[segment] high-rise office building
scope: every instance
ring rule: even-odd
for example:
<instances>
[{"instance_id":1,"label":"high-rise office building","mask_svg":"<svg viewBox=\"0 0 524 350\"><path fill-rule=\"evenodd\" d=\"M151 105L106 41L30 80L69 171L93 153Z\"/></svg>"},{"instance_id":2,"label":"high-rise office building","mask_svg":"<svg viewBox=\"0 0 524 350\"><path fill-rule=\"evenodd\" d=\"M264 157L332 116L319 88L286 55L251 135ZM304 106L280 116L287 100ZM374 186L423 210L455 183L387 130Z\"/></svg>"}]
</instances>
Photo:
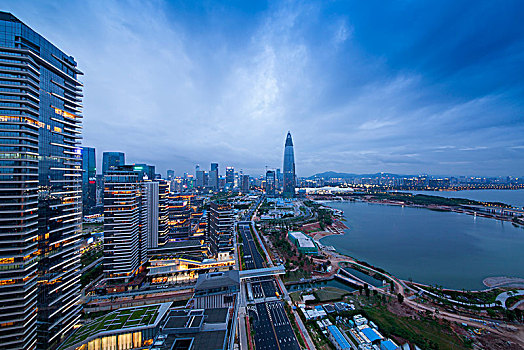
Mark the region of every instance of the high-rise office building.
<instances>
[{"instance_id":1,"label":"high-rise office building","mask_svg":"<svg viewBox=\"0 0 524 350\"><path fill-rule=\"evenodd\" d=\"M226 260L230 259L230 255L233 251L233 232L234 220L233 211L231 205L226 203L212 202L211 201L208 219L208 240L211 252L218 260Z\"/></svg>"},{"instance_id":2,"label":"high-rise office building","mask_svg":"<svg viewBox=\"0 0 524 350\"><path fill-rule=\"evenodd\" d=\"M95 148L87 147L83 147L82 150L82 183L83 205L83 214L90 214L92 209L96 206L96 163Z\"/></svg>"},{"instance_id":3,"label":"high-rise office building","mask_svg":"<svg viewBox=\"0 0 524 350\"><path fill-rule=\"evenodd\" d=\"M168 206L169 186L167 180L158 180L159 186L159 201L158 230L158 245L162 246L166 242L168 235L169 231L168 222L169 219Z\"/></svg>"},{"instance_id":4,"label":"high-rise office building","mask_svg":"<svg viewBox=\"0 0 524 350\"><path fill-rule=\"evenodd\" d=\"M219 174L218 163L211 163L211 168L210 168L208 184L212 189L217 190L219 186Z\"/></svg>"},{"instance_id":5,"label":"high-rise office building","mask_svg":"<svg viewBox=\"0 0 524 350\"><path fill-rule=\"evenodd\" d=\"M133 170L137 172L139 177L139 181L146 180L154 180L155 178L155 166L151 165L143 164L133 164Z\"/></svg>"},{"instance_id":6,"label":"high-rise office building","mask_svg":"<svg viewBox=\"0 0 524 350\"><path fill-rule=\"evenodd\" d=\"M97 174L96 177L96 205L99 206L103 206L104 185L104 175L100 174Z\"/></svg>"},{"instance_id":7,"label":"high-rise office building","mask_svg":"<svg viewBox=\"0 0 524 350\"><path fill-rule=\"evenodd\" d=\"M279 192L282 186L283 180L283 178L280 167L279 169L278 167L276 170L276 188Z\"/></svg>"},{"instance_id":8,"label":"high-rise office building","mask_svg":"<svg viewBox=\"0 0 524 350\"><path fill-rule=\"evenodd\" d=\"M284 197L290 198L295 196L295 186L296 182L295 173L295 169L294 152L292 138L289 131L286 138L283 165L283 193Z\"/></svg>"},{"instance_id":9,"label":"high-rise office building","mask_svg":"<svg viewBox=\"0 0 524 350\"><path fill-rule=\"evenodd\" d=\"M124 283L129 281L138 271L141 261L139 221L139 200L140 186L138 178L138 174L131 169L125 170L109 169L105 176L104 207L104 272L109 283Z\"/></svg>"},{"instance_id":10,"label":"high-rise office building","mask_svg":"<svg viewBox=\"0 0 524 350\"><path fill-rule=\"evenodd\" d=\"M179 194L170 194L168 204L169 230L168 239L174 241L179 240L188 239L191 233L191 209L190 196L186 196Z\"/></svg>"},{"instance_id":11,"label":"high-rise office building","mask_svg":"<svg viewBox=\"0 0 524 350\"><path fill-rule=\"evenodd\" d=\"M141 216L140 223L141 237L140 239L146 243L145 250L143 246L141 259L143 264L145 261L144 254L146 254L148 249L157 248L159 243L159 201L160 197L159 192L159 182L149 181L143 181L141 184Z\"/></svg>"},{"instance_id":12,"label":"high-rise office building","mask_svg":"<svg viewBox=\"0 0 524 350\"><path fill-rule=\"evenodd\" d=\"M81 198L82 175L80 146L82 117L81 93L82 85L76 78L81 74L73 57L60 50L10 13L0 12L0 78L1 96L0 131L2 180L0 187L0 202L2 206L2 219L0 223L0 310L0 347L12 349L34 349L37 343L40 348L53 347L74 325L79 318L79 276L82 203Z\"/></svg>"},{"instance_id":13,"label":"high-rise office building","mask_svg":"<svg viewBox=\"0 0 524 350\"><path fill-rule=\"evenodd\" d=\"M107 171L114 167L120 166L125 164L125 154L122 152L103 152L103 156L102 173L105 175Z\"/></svg>"},{"instance_id":14,"label":"high-rise office building","mask_svg":"<svg viewBox=\"0 0 524 350\"><path fill-rule=\"evenodd\" d=\"M250 179L249 175L245 175L244 173L244 175L240 175L240 179L241 185L240 185L242 194L243 193L248 193L250 188Z\"/></svg>"},{"instance_id":15,"label":"high-rise office building","mask_svg":"<svg viewBox=\"0 0 524 350\"><path fill-rule=\"evenodd\" d=\"M274 196L275 195L276 183L276 175L274 170L267 170L266 173L266 178L265 189L266 195L270 196Z\"/></svg>"},{"instance_id":16,"label":"high-rise office building","mask_svg":"<svg viewBox=\"0 0 524 350\"><path fill-rule=\"evenodd\" d=\"M205 171L198 170L196 173L196 187L200 189L201 189L207 186L207 180L206 182L207 175Z\"/></svg>"},{"instance_id":17,"label":"high-rise office building","mask_svg":"<svg viewBox=\"0 0 524 350\"><path fill-rule=\"evenodd\" d=\"M175 171L173 170L167 170L167 180L170 180L174 179L175 175Z\"/></svg>"},{"instance_id":18,"label":"high-rise office building","mask_svg":"<svg viewBox=\"0 0 524 350\"><path fill-rule=\"evenodd\" d=\"M233 167L226 167L226 178L225 180L226 184L229 188L233 188L234 186L234 182L235 178L234 169Z\"/></svg>"}]
</instances>

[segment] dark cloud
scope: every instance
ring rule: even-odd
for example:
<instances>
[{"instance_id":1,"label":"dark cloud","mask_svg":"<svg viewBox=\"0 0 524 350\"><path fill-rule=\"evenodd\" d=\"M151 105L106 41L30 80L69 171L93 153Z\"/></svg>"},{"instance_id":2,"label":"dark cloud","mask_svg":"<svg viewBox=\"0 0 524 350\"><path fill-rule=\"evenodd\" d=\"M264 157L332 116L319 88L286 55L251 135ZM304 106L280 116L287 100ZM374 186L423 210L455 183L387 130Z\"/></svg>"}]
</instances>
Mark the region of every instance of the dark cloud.
<instances>
[{"instance_id":1,"label":"dark cloud","mask_svg":"<svg viewBox=\"0 0 524 350\"><path fill-rule=\"evenodd\" d=\"M213 160L258 175L266 166L281 167L285 132L292 130L299 176L330 170L358 173L381 171L412 173L501 175L524 176L524 65L524 32L520 17L524 6L516 0L497 3L489 1L387 2L362 1L338 2L242 2L222 4L154 1L16 1L3 6L75 58L85 73L84 145L96 146L99 155L106 150L126 151L128 161L153 163L163 172L168 168L175 168L178 174L193 170L197 162L206 169Z\"/></svg>"}]
</instances>

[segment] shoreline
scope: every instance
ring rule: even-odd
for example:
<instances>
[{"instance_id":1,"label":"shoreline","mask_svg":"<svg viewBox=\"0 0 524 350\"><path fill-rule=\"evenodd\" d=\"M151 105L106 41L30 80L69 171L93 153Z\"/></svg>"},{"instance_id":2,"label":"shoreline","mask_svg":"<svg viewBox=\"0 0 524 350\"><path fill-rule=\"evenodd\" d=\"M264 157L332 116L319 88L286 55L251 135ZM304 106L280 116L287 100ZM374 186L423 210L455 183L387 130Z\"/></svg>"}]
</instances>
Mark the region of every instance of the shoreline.
<instances>
[{"instance_id":1,"label":"shoreline","mask_svg":"<svg viewBox=\"0 0 524 350\"><path fill-rule=\"evenodd\" d=\"M349 227L348 227L338 219L335 219L332 225L331 225L325 228L327 229L323 231L305 232L307 234L315 241L319 241L323 238L335 235L345 235L345 230L349 230Z\"/></svg>"},{"instance_id":2,"label":"shoreline","mask_svg":"<svg viewBox=\"0 0 524 350\"><path fill-rule=\"evenodd\" d=\"M462 214L496 220L501 221L509 222L519 227L524 228L524 224L520 222L513 221L513 217L502 216L494 214L483 212L479 212L458 207L447 206L441 205L437 205L429 204L431 205L408 204L404 202L389 200L375 200L367 198L361 198L357 201L374 204L385 205L397 206L430 210L434 211L447 212ZM350 202L355 202L352 200L336 200L322 200L321 202L325 203Z\"/></svg>"},{"instance_id":3,"label":"shoreline","mask_svg":"<svg viewBox=\"0 0 524 350\"><path fill-rule=\"evenodd\" d=\"M484 292L495 289L510 288L520 288L524 287L524 278L517 277L497 276L490 276L482 279L482 284L485 288L469 289L464 289L465 290L471 292ZM347 254L340 252L336 247L327 245L321 242L324 237L339 235L343 236L349 228L344 224L345 230L341 233L324 231L311 233L307 233L317 242L329 249L323 250L331 257L333 257L333 253L338 255L337 264L343 261L338 261L340 257L344 257L354 262L360 261L359 260ZM415 206L398 203L386 203L378 201L374 201L362 200L362 202L374 204L387 205L404 206L422 209L428 209L427 207L415 205ZM425 286L431 286L426 283L419 282L415 280L409 280L401 278L391 273L385 272L390 276L406 283L409 282ZM348 200L324 200L327 207L330 202L353 202ZM462 289L448 288L443 288L446 290L461 292L464 290ZM362 261L376 269L378 269L373 264L366 261ZM460 214L468 214L461 212L456 212Z\"/></svg>"}]
</instances>

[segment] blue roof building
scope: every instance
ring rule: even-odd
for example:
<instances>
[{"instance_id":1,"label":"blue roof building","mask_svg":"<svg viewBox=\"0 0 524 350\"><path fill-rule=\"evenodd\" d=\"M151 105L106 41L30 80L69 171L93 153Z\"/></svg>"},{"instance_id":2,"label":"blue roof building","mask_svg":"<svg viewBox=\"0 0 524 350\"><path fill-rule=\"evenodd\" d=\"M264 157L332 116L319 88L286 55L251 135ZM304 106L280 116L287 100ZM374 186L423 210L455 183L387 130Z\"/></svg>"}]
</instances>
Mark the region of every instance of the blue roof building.
<instances>
[{"instance_id":1,"label":"blue roof building","mask_svg":"<svg viewBox=\"0 0 524 350\"><path fill-rule=\"evenodd\" d=\"M362 328L361 331L369 340L372 343L376 342L378 340L384 339L383 338L376 330L372 328L366 327L367 328Z\"/></svg>"},{"instance_id":2,"label":"blue roof building","mask_svg":"<svg viewBox=\"0 0 524 350\"><path fill-rule=\"evenodd\" d=\"M396 350L400 349L393 341L388 339L389 340L386 340L382 341L381 346L380 344L380 349L383 350Z\"/></svg>"},{"instance_id":3,"label":"blue roof building","mask_svg":"<svg viewBox=\"0 0 524 350\"><path fill-rule=\"evenodd\" d=\"M333 344L337 350L348 350L352 349L351 345L338 328L337 326L333 325L327 327L328 333L328 337Z\"/></svg>"}]
</instances>

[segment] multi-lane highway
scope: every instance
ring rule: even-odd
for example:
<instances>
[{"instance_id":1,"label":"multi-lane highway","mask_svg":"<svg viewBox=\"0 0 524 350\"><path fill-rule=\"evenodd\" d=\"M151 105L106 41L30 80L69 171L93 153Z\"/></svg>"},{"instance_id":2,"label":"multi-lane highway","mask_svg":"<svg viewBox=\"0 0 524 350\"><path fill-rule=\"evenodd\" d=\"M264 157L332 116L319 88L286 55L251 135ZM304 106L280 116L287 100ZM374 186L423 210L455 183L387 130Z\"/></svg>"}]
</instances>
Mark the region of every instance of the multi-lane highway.
<instances>
[{"instance_id":1,"label":"multi-lane highway","mask_svg":"<svg viewBox=\"0 0 524 350\"><path fill-rule=\"evenodd\" d=\"M252 294L250 297L256 302L249 306L248 310L251 320L251 325L254 331L253 336L256 350L291 350L300 349L298 342L284 308L283 302L279 300L273 300L279 295L274 277L267 277L263 278L253 278L250 283ZM247 221L238 223L238 229L243 241L244 260L246 269L256 269L266 267L266 263L257 249L252 232L250 228L251 222ZM274 301L267 301L268 297Z\"/></svg>"}]
</instances>

